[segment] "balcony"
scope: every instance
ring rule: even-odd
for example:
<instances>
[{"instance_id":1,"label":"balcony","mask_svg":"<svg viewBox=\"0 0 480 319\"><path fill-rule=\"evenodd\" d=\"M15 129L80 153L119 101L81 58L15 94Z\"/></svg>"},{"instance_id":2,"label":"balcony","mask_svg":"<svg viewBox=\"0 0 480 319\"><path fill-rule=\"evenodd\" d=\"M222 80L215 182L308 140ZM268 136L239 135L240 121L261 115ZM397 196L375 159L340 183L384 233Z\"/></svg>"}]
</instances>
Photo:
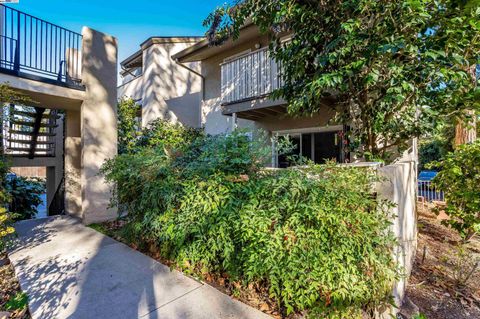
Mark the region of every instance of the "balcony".
<instances>
[{"instance_id":1,"label":"balcony","mask_svg":"<svg viewBox=\"0 0 480 319\"><path fill-rule=\"evenodd\" d=\"M281 68L269 55L267 48L260 50L237 57L226 62L221 65L221 86L223 114L228 115L235 113L240 117L255 120L264 115L279 113L284 113L284 100L273 100L269 99L269 95L275 90L282 87Z\"/></svg>"},{"instance_id":2,"label":"balcony","mask_svg":"<svg viewBox=\"0 0 480 319\"><path fill-rule=\"evenodd\" d=\"M81 55L82 35L4 5L0 5L0 72L62 86L79 89L83 89L81 82Z\"/></svg>"}]
</instances>

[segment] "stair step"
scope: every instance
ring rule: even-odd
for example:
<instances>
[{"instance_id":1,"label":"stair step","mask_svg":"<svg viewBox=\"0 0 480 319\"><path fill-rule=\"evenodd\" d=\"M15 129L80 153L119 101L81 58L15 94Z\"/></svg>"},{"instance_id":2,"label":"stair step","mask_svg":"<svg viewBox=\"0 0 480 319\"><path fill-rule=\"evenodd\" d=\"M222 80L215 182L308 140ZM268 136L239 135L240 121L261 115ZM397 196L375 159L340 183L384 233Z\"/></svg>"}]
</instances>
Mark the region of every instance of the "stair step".
<instances>
[{"instance_id":1,"label":"stair step","mask_svg":"<svg viewBox=\"0 0 480 319\"><path fill-rule=\"evenodd\" d=\"M34 112L20 111L14 110L13 113L14 115L18 115L30 117L35 118L37 115L38 114ZM59 115L51 114L47 113L42 115L42 119L60 119L61 116Z\"/></svg>"},{"instance_id":2,"label":"stair step","mask_svg":"<svg viewBox=\"0 0 480 319\"><path fill-rule=\"evenodd\" d=\"M20 139L11 138L7 138L7 141L11 143L18 143L25 144L29 144L33 141L32 140ZM37 144L41 144L44 145L48 144L52 145L56 143L55 141L37 141Z\"/></svg>"},{"instance_id":3,"label":"stair step","mask_svg":"<svg viewBox=\"0 0 480 319\"><path fill-rule=\"evenodd\" d=\"M29 152L30 152L30 147L7 147L7 150L14 151L19 151L24 152L22 151ZM47 153L51 150L49 149L40 149L36 148L35 151L36 152L47 152Z\"/></svg>"},{"instance_id":4,"label":"stair step","mask_svg":"<svg viewBox=\"0 0 480 319\"><path fill-rule=\"evenodd\" d=\"M11 123L14 124L25 126L34 127L36 123L32 122L16 120L11 120ZM42 123L41 122L40 127L49 128L55 128L59 126L55 124Z\"/></svg>"},{"instance_id":5,"label":"stair step","mask_svg":"<svg viewBox=\"0 0 480 319\"><path fill-rule=\"evenodd\" d=\"M9 130L8 132L12 134L16 134L23 135L32 136L34 135L33 132L30 132L18 130ZM39 132L37 135L40 136L56 136L56 133Z\"/></svg>"},{"instance_id":6,"label":"stair step","mask_svg":"<svg viewBox=\"0 0 480 319\"><path fill-rule=\"evenodd\" d=\"M35 159L36 158L43 157L54 157L54 154L52 153L50 154L34 154ZM28 157L29 154L9 154L9 156L14 157Z\"/></svg>"}]
</instances>

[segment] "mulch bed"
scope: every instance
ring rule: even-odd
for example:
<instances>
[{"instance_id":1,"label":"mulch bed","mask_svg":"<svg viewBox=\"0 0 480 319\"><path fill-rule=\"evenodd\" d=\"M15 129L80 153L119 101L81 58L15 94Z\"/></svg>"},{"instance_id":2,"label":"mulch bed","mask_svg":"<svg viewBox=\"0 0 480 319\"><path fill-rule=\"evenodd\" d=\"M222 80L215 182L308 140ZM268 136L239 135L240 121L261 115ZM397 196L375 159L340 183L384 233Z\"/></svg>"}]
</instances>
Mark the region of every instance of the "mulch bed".
<instances>
[{"instance_id":1,"label":"mulch bed","mask_svg":"<svg viewBox=\"0 0 480 319\"><path fill-rule=\"evenodd\" d=\"M21 292L19 283L15 275L14 270L12 266L8 261L5 255L0 254L0 318L1 318L8 313L10 318L15 319L27 319L32 318L28 312L28 306L20 310L6 310L5 307L8 301L16 295Z\"/></svg>"},{"instance_id":2,"label":"mulch bed","mask_svg":"<svg viewBox=\"0 0 480 319\"><path fill-rule=\"evenodd\" d=\"M468 274L474 268L470 265L476 260L480 260L480 238L474 237L465 247L465 251L468 257L462 263L454 262L461 243L460 238L455 231L441 224L441 220L432 211L433 205L419 205L419 216L418 225L419 231L417 252L414 266L407 290L408 297L428 319L467 319L480 318L480 272L478 267L464 286L455 279L455 274L461 273Z\"/></svg>"}]
</instances>

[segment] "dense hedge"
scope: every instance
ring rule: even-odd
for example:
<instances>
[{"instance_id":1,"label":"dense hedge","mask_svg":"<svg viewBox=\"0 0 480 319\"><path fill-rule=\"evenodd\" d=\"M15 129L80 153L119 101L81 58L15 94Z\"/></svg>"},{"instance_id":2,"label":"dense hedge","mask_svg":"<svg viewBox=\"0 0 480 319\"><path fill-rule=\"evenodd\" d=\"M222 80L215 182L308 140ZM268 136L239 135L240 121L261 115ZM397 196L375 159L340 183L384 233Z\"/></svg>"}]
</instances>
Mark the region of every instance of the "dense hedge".
<instances>
[{"instance_id":1,"label":"dense hedge","mask_svg":"<svg viewBox=\"0 0 480 319\"><path fill-rule=\"evenodd\" d=\"M388 203L378 203L372 193L372 184L377 179L372 172L365 169L338 167L332 164L322 165L311 165L303 170L295 169L268 171L261 170L262 158L266 159L268 152L263 152L240 133L228 136L200 137L183 149L182 154L172 155L159 148L147 148L135 154L122 155L103 166L107 179L117 185L114 203L128 210L128 233L138 242L154 244L165 258L172 260L181 268L202 275L210 273L225 274L231 280L239 280L245 285L255 283L267 287L271 297L285 313L306 310L311 314L321 313L332 317L336 315L350 318L360 315L359 309L373 308L388 301L397 272L391 253L395 238L389 233Z\"/></svg>"}]
</instances>

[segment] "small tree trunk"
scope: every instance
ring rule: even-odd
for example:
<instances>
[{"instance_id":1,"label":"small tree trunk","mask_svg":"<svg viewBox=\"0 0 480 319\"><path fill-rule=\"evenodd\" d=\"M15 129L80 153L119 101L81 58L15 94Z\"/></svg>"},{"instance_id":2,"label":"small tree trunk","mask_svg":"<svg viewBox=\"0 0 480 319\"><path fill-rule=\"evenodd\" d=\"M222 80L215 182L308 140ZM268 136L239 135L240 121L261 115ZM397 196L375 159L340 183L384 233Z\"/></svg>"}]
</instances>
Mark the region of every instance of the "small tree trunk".
<instances>
[{"instance_id":1,"label":"small tree trunk","mask_svg":"<svg viewBox=\"0 0 480 319\"><path fill-rule=\"evenodd\" d=\"M460 145L471 143L475 142L477 138L475 113L471 110L467 110L467 114L470 118L469 123L465 123L463 120L459 120L456 125L455 134L455 139L454 146L456 147Z\"/></svg>"},{"instance_id":2,"label":"small tree trunk","mask_svg":"<svg viewBox=\"0 0 480 319\"><path fill-rule=\"evenodd\" d=\"M455 136L454 147L464 144L472 143L476 141L477 137L476 120L476 116L475 111L471 110L467 110L465 114L469 121L467 124L463 120L459 120L456 125L455 132ZM467 72L471 75L474 87L476 87L477 83L476 70L476 64L467 69Z\"/></svg>"}]
</instances>

